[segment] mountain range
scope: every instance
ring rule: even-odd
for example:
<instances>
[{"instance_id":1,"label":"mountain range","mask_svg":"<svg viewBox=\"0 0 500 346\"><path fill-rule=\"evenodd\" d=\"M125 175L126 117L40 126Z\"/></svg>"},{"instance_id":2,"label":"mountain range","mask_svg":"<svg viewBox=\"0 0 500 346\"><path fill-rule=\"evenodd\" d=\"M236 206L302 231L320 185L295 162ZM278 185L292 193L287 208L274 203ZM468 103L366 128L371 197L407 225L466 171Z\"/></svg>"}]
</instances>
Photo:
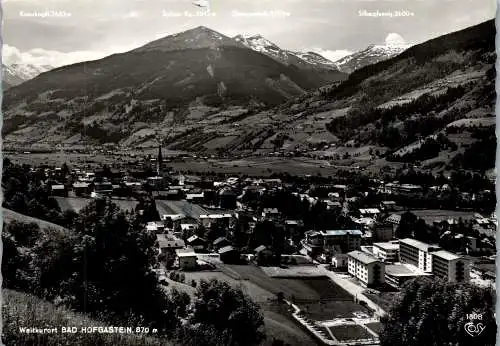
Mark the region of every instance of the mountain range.
<instances>
[{"instance_id":1,"label":"mountain range","mask_svg":"<svg viewBox=\"0 0 500 346\"><path fill-rule=\"evenodd\" d=\"M230 38L203 26L157 40L129 52L113 55L103 59L54 69L7 91L4 97L4 143L28 145L78 144L83 140L88 144L117 143L126 147L154 146L159 137L168 148L199 152L240 153L251 154L276 151L305 152L344 159L347 164L354 154L366 158L366 165L416 152L427 141L444 136L450 140L436 149L439 160L446 166L478 141L477 135L466 130L454 135L447 133L449 126L494 126L495 76L495 26L493 20L472 27L445 35L411 47L393 47L391 58L363 66L365 59L346 68L354 71L348 75L313 55L289 52L258 36ZM373 45L364 54L378 61L376 51L381 48ZM369 149L381 153L377 157L367 154ZM436 164L434 158L425 164ZM356 60L353 56L344 65Z\"/></svg>"},{"instance_id":2,"label":"mountain range","mask_svg":"<svg viewBox=\"0 0 500 346\"><path fill-rule=\"evenodd\" d=\"M176 47L190 48L194 48L196 44L208 46L213 45L214 40L224 40L218 45L227 46L239 46L243 45L272 58L287 65L294 65L306 69L324 69L343 72L350 73L357 69L392 57L400 53L411 46L408 45L371 45L367 48L354 53L335 61L331 61L318 53L310 51L303 52L286 50L281 48L261 35L237 35L231 39L242 45L236 44L227 37L214 31L206 31L211 33L203 38L193 39L183 39L183 33L173 35L167 42L159 40L140 48L143 50L151 50L154 46L157 51L158 45L169 46L168 50L173 51L177 49ZM22 63L2 64L3 74L3 89L6 90L13 86L16 86L54 68L48 65L39 65Z\"/></svg>"},{"instance_id":3,"label":"mountain range","mask_svg":"<svg viewBox=\"0 0 500 346\"><path fill-rule=\"evenodd\" d=\"M261 35L258 34L254 35L237 35L231 39L243 45L256 51L271 57L287 65L294 65L304 68L317 69L340 70L341 72L350 73L357 69L392 57L400 53L411 46L408 45L371 45L367 48L351 54L335 61L330 60L318 53L310 51L303 52L286 50L281 48ZM39 65L23 63L2 64L3 74L3 89L6 90L13 86L16 86L54 68L49 65ZM176 50L176 44L183 46L185 48L193 48L193 44L196 40L189 42L182 39L182 33L172 36L168 43L169 50ZM209 42L211 38L217 40L220 38L224 40L223 45L230 46L235 44L229 38L218 33L212 31L212 37L206 36L206 45L210 46ZM142 48L144 50L151 49L155 45L161 44L159 40ZM198 45L202 42L198 40Z\"/></svg>"},{"instance_id":4,"label":"mountain range","mask_svg":"<svg viewBox=\"0 0 500 346\"><path fill-rule=\"evenodd\" d=\"M334 62L335 66L342 72L350 73L365 66L371 65L390 58L402 53L407 49L411 47L411 45L403 44L388 44L384 45L371 45L364 49L344 57Z\"/></svg>"},{"instance_id":5,"label":"mountain range","mask_svg":"<svg viewBox=\"0 0 500 346\"><path fill-rule=\"evenodd\" d=\"M283 49L282 49L274 43L259 35L236 35L233 39L256 51L271 57L287 65L295 65L304 68L308 68L312 69L317 68L323 69L338 70L338 69L335 63L316 53L312 52L295 52Z\"/></svg>"},{"instance_id":6,"label":"mountain range","mask_svg":"<svg viewBox=\"0 0 500 346\"><path fill-rule=\"evenodd\" d=\"M20 84L35 77L44 72L50 71L53 67L46 65L25 64L19 63L14 63L10 64L2 64L2 86L3 90L7 90L9 88Z\"/></svg>"},{"instance_id":7,"label":"mountain range","mask_svg":"<svg viewBox=\"0 0 500 346\"><path fill-rule=\"evenodd\" d=\"M193 113L202 118L215 113L219 108L236 107L237 113L250 108L272 106L325 85L346 79L346 74L333 69L305 68L292 64L285 64L264 54L255 51L235 40L205 27L199 27L156 40L126 53L112 55L99 60L59 67L8 90L4 98L5 119L4 134L10 138L21 130L22 136L35 142L42 141L48 136L54 139L79 134L82 124L97 126L104 132L113 133L112 138L123 137L137 124L148 124L154 121L172 119L183 121ZM108 140L105 135L99 140Z\"/></svg>"}]
</instances>

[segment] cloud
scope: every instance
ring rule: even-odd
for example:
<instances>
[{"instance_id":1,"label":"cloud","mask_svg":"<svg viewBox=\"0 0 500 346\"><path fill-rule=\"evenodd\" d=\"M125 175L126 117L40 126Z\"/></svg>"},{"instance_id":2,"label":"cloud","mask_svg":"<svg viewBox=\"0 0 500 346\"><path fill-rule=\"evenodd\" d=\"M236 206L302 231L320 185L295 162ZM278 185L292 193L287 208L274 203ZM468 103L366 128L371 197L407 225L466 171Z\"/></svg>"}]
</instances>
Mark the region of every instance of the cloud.
<instances>
[{"instance_id":1,"label":"cloud","mask_svg":"<svg viewBox=\"0 0 500 346\"><path fill-rule=\"evenodd\" d=\"M22 54L20 50L15 47L6 44L2 44L2 59L3 63L11 64L14 63L18 63L22 61Z\"/></svg>"},{"instance_id":2,"label":"cloud","mask_svg":"<svg viewBox=\"0 0 500 346\"><path fill-rule=\"evenodd\" d=\"M396 33L389 33L385 39L385 44L388 45L405 45L406 43L405 39L400 35Z\"/></svg>"},{"instance_id":3,"label":"cloud","mask_svg":"<svg viewBox=\"0 0 500 346\"><path fill-rule=\"evenodd\" d=\"M319 48L315 48L310 50L321 55L329 60L334 62L342 58L351 54L353 54L353 52L348 50L326 50Z\"/></svg>"},{"instance_id":4,"label":"cloud","mask_svg":"<svg viewBox=\"0 0 500 346\"><path fill-rule=\"evenodd\" d=\"M80 62L100 59L112 54L119 52L124 52L137 47L138 46L120 47L111 47L106 51L84 51L62 52L40 48L36 48L23 52L16 47L4 44L2 48L2 59L3 63L9 65L14 63L19 64L48 65L54 67L58 67L72 64Z\"/></svg>"},{"instance_id":5,"label":"cloud","mask_svg":"<svg viewBox=\"0 0 500 346\"><path fill-rule=\"evenodd\" d=\"M140 16L139 12L135 11L131 11L127 13L122 16L122 19L126 19L139 18Z\"/></svg>"}]
</instances>

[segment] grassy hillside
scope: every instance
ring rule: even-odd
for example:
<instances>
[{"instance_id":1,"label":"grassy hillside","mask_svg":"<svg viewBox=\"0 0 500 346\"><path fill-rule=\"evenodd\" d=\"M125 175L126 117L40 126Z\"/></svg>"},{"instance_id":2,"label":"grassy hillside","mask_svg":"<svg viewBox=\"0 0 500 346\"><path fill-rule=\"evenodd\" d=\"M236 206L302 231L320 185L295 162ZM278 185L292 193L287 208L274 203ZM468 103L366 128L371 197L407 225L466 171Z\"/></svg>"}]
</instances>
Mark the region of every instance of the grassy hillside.
<instances>
[{"instance_id":1,"label":"grassy hillside","mask_svg":"<svg viewBox=\"0 0 500 346\"><path fill-rule=\"evenodd\" d=\"M110 346L121 345L125 346L146 345L175 345L167 340L152 337L145 334L119 334L79 333L73 334L61 333L61 327L79 327L107 326L104 322L90 319L80 314L75 313L63 307L59 307L28 294L7 289L3 289L2 305L2 342L6 345L21 345L25 346L38 345L56 346L67 345L97 345ZM21 327L30 328L58 328L58 333L32 334L19 332Z\"/></svg>"},{"instance_id":2,"label":"grassy hillside","mask_svg":"<svg viewBox=\"0 0 500 346\"><path fill-rule=\"evenodd\" d=\"M15 221L25 223L34 223L38 225L40 229L44 230L49 229L53 229L62 232L68 231L63 227L37 218L35 218L21 214L5 208L2 208L2 215L4 223L9 223Z\"/></svg>"}]
</instances>

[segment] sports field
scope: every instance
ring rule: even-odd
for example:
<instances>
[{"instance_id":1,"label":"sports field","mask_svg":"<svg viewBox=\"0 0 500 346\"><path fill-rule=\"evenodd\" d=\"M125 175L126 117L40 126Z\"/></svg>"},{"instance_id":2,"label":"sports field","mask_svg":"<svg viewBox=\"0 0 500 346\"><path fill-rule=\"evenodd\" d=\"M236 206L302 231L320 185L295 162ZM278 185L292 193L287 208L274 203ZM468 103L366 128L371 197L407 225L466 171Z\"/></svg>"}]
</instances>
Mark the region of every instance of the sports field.
<instances>
[{"instance_id":1,"label":"sports field","mask_svg":"<svg viewBox=\"0 0 500 346\"><path fill-rule=\"evenodd\" d=\"M363 327L359 325L354 324L342 325L328 327L328 328L337 340L345 342L362 339L372 339L374 336L370 333Z\"/></svg>"},{"instance_id":2,"label":"sports field","mask_svg":"<svg viewBox=\"0 0 500 346\"><path fill-rule=\"evenodd\" d=\"M229 267L240 275L243 280L248 280L267 291L277 295L280 291L284 294L286 299L296 303L297 306L310 318L318 321L354 317L360 313L370 315L370 311L366 308L354 302L354 297L348 292L336 284L326 276L304 277L273 278L268 276L261 268L250 265L230 265Z\"/></svg>"}]
</instances>

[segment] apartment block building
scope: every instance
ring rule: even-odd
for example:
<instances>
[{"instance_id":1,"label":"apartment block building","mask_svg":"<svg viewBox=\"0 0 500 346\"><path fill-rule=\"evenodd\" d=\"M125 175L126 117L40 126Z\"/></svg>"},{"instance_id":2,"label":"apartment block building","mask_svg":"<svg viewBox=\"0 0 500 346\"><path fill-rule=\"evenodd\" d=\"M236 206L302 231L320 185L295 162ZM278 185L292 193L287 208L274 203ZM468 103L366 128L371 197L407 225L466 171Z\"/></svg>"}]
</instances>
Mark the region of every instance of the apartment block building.
<instances>
[{"instance_id":1,"label":"apartment block building","mask_svg":"<svg viewBox=\"0 0 500 346\"><path fill-rule=\"evenodd\" d=\"M468 282L470 279L470 269L471 265L470 261L463 258L445 250L435 251L437 252L432 253L432 262L433 274L446 279L450 282Z\"/></svg>"},{"instance_id":2,"label":"apartment block building","mask_svg":"<svg viewBox=\"0 0 500 346\"><path fill-rule=\"evenodd\" d=\"M393 263L399 261L399 252L400 246L398 242L380 242L376 243L373 243L373 254L384 262L388 262Z\"/></svg>"},{"instance_id":3,"label":"apartment block building","mask_svg":"<svg viewBox=\"0 0 500 346\"><path fill-rule=\"evenodd\" d=\"M335 253L346 253L350 251L359 249L361 245L362 232L359 230L324 230L322 231L310 231L306 232L305 237L302 241L302 245L309 255L314 256L318 254L326 252Z\"/></svg>"},{"instance_id":4,"label":"apartment block building","mask_svg":"<svg viewBox=\"0 0 500 346\"><path fill-rule=\"evenodd\" d=\"M438 246L429 244L414 239L407 238L399 240L400 254L400 262L414 265L425 273L429 273L444 278L450 282L468 282L470 278L470 261L462 257L447 251L443 250Z\"/></svg>"},{"instance_id":5,"label":"apartment block building","mask_svg":"<svg viewBox=\"0 0 500 346\"><path fill-rule=\"evenodd\" d=\"M414 265L424 272L432 272L432 252L440 250L440 246L428 244L414 239L408 238L398 240L400 249L399 253L401 262L406 263L412 264Z\"/></svg>"},{"instance_id":6,"label":"apartment block building","mask_svg":"<svg viewBox=\"0 0 500 346\"><path fill-rule=\"evenodd\" d=\"M384 283L385 279L385 264L377 258L366 253L361 251L356 250L348 253L348 273L358 279L363 285L367 286L376 286Z\"/></svg>"}]
</instances>

